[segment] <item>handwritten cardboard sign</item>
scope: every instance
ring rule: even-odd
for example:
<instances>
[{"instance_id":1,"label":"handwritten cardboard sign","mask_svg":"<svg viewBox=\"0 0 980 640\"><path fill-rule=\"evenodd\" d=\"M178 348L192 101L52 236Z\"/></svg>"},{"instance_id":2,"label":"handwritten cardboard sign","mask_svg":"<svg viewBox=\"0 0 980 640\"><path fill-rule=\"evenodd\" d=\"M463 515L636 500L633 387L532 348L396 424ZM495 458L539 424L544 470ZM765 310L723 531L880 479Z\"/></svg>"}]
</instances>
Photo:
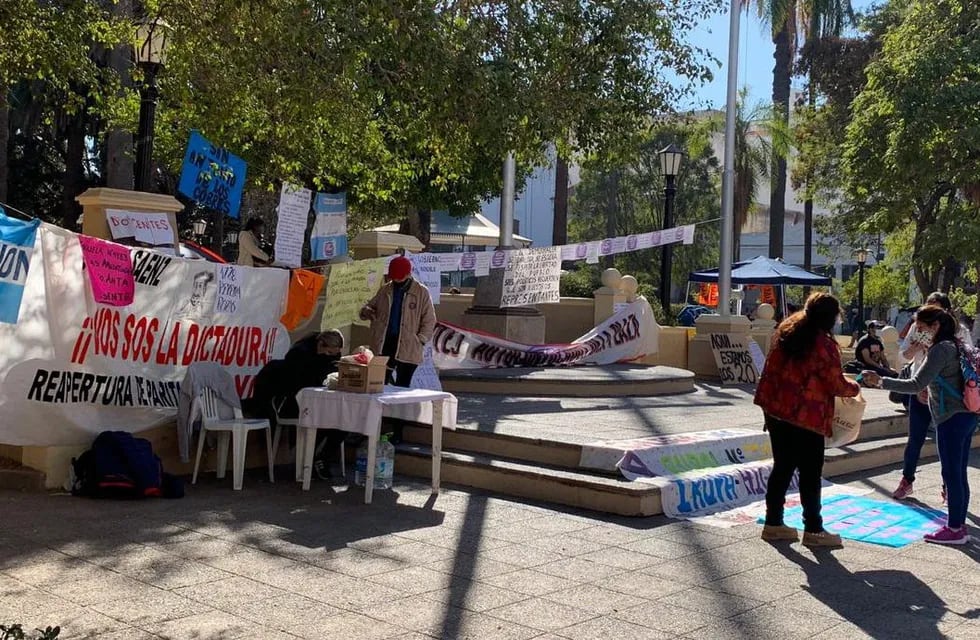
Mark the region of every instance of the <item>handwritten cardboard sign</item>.
<instances>
[{"instance_id":1,"label":"handwritten cardboard sign","mask_svg":"<svg viewBox=\"0 0 980 640\"><path fill-rule=\"evenodd\" d=\"M88 236L78 236L89 281L91 285L94 299L96 303L114 306L126 306L132 304L134 298L135 284L130 248Z\"/></svg>"},{"instance_id":2,"label":"handwritten cardboard sign","mask_svg":"<svg viewBox=\"0 0 980 640\"><path fill-rule=\"evenodd\" d=\"M215 313L238 314L242 299L242 291L247 270L236 265L225 264L218 266L218 288L215 300Z\"/></svg>"},{"instance_id":3,"label":"handwritten cardboard sign","mask_svg":"<svg viewBox=\"0 0 980 640\"><path fill-rule=\"evenodd\" d=\"M560 281L561 259L559 246L542 248L510 251L505 269L501 300L501 307L527 306L544 303L560 303L559 285Z\"/></svg>"},{"instance_id":4,"label":"handwritten cardboard sign","mask_svg":"<svg viewBox=\"0 0 980 640\"><path fill-rule=\"evenodd\" d=\"M759 374L753 362L752 354L744 338L730 334L710 334L711 347L719 372L722 384L757 384Z\"/></svg>"},{"instance_id":5,"label":"handwritten cardboard sign","mask_svg":"<svg viewBox=\"0 0 980 640\"><path fill-rule=\"evenodd\" d=\"M203 206L237 219L246 178L246 162L226 149L213 145L197 131L192 131L189 139L184 158L178 188L179 192Z\"/></svg>"}]
</instances>

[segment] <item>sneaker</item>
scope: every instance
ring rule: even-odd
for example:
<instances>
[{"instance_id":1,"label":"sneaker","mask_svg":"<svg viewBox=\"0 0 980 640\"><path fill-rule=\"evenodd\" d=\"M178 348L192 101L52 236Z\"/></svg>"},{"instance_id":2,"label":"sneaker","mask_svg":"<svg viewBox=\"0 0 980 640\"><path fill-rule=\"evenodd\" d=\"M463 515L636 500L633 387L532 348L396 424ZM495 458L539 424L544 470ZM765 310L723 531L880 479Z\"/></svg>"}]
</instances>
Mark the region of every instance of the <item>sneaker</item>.
<instances>
[{"instance_id":1,"label":"sneaker","mask_svg":"<svg viewBox=\"0 0 980 640\"><path fill-rule=\"evenodd\" d=\"M947 526L945 526L938 531L924 536L925 541L936 544L951 545L965 545L971 540L965 527L961 527L958 529L952 529Z\"/></svg>"},{"instance_id":2,"label":"sneaker","mask_svg":"<svg viewBox=\"0 0 980 640\"><path fill-rule=\"evenodd\" d=\"M313 470L316 475L318 479L326 481L331 479L330 471L325 461L321 460L316 460L313 466Z\"/></svg>"},{"instance_id":3,"label":"sneaker","mask_svg":"<svg viewBox=\"0 0 980 640\"><path fill-rule=\"evenodd\" d=\"M824 531L822 532L804 532L802 543L804 546L813 547L839 548L843 546L841 536Z\"/></svg>"},{"instance_id":4,"label":"sneaker","mask_svg":"<svg viewBox=\"0 0 980 640\"><path fill-rule=\"evenodd\" d=\"M795 542L799 540L798 530L784 525L764 525L761 538L766 541L790 541Z\"/></svg>"},{"instance_id":5,"label":"sneaker","mask_svg":"<svg viewBox=\"0 0 980 640\"><path fill-rule=\"evenodd\" d=\"M900 482L899 486L897 488L892 494L893 499L903 500L913 495L913 484L903 477Z\"/></svg>"}]
</instances>

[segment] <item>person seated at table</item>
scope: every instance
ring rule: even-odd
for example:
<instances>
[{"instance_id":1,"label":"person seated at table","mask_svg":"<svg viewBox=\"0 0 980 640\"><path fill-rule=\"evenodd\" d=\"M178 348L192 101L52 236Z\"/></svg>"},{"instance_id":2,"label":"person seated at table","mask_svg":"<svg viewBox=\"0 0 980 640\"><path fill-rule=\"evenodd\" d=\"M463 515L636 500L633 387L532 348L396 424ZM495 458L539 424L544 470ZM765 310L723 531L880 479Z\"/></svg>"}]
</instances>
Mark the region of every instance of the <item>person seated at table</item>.
<instances>
[{"instance_id":1,"label":"person seated at table","mask_svg":"<svg viewBox=\"0 0 980 640\"><path fill-rule=\"evenodd\" d=\"M340 331L332 329L327 331L312 334L294 344L283 359L271 361L264 366L256 376L251 397L243 401L243 411L254 417L260 417L275 420L272 410L272 402L282 403L278 410L278 415L283 418L298 418L298 407L295 397L302 388L322 386L325 379L329 374L335 372L344 348L344 337ZM322 479L328 470L325 458L329 451L336 449L346 436L345 432L337 430L323 430L318 435L321 439L326 437L326 445L322 446L320 464L313 466Z\"/></svg>"},{"instance_id":2,"label":"person seated at table","mask_svg":"<svg viewBox=\"0 0 980 640\"><path fill-rule=\"evenodd\" d=\"M855 350L856 358L864 369L871 370L888 377L898 377L898 372L891 368L886 356L883 343L877 335L877 331L885 325L877 321L872 321L867 324L867 332L857 343Z\"/></svg>"}]
</instances>

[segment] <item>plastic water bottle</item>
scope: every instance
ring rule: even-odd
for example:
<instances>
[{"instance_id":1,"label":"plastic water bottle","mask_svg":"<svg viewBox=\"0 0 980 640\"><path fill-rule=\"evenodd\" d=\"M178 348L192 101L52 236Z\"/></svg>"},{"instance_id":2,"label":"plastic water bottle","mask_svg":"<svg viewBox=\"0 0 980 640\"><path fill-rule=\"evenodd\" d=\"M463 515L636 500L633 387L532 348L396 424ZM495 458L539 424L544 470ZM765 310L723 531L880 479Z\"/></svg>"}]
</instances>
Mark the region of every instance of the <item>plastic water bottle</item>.
<instances>
[{"instance_id":1,"label":"plastic water bottle","mask_svg":"<svg viewBox=\"0 0 980 640\"><path fill-rule=\"evenodd\" d=\"M377 446L374 485L374 489L391 489L393 482L394 460L395 449L388 439L388 434L383 434L380 439ZM364 486L366 482L368 460L367 441L366 439L357 450L354 479L357 486Z\"/></svg>"}]
</instances>

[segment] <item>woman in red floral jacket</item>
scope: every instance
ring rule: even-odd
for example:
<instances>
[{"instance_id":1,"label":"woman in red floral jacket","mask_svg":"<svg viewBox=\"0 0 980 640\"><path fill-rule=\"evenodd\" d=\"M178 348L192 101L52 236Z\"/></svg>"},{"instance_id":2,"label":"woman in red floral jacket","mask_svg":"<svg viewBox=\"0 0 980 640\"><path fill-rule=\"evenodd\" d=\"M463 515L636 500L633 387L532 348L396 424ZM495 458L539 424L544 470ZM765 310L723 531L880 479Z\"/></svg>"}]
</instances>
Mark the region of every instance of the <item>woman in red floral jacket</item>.
<instances>
[{"instance_id":1,"label":"woman in red floral jacket","mask_svg":"<svg viewBox=\"0 0 980 640\"><path fill-rule=\"evenodd\" d=\"M803 545L840 547L841 537L824 531L821 513L821 479L824 460L824 438L831 435L836 396L853 397L859 394L861 387L843 376L839 347L831 334L840 313L839 301L829 294L815 293L808 298L803 311L792 314L777 327L754 400L764 410L765 429L769 432L774 462L767 489L766 500L767 512L762 538L769 541L798 539L798 531L783 524L785 498L795 471L799 469L799 488L804 524Z\"/></svg>"}]
</instances>

